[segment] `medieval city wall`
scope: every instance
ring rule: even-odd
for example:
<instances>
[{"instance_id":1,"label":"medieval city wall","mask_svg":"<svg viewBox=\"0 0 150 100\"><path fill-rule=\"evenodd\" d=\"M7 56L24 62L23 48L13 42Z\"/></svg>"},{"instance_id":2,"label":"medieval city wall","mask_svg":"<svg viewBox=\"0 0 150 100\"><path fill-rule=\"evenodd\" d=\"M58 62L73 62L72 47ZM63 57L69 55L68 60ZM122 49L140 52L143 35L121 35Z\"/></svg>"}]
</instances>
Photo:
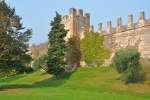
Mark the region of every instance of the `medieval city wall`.
<instances>
[{"instance_id":1,"label":"medieval city wall","mask_svg":"<svg viewBox=\"0 0 150 100\"><path fill-rule=\"evenodd\" d=\"M113 56L117 50L118 50L122 48L134 47L138 49L141 54L141 57L146 58L150 58L150 19L146 19L145 17L145 13L142 11L140 13L138 22L134 23L133 20L133 15L131 14L128 15L128 21L127 25L123 25L121 16L117 18L117 22L116 27L112 27L112 25L111 21L108 21L107 23L106 30L105 32L102 28L102 23L99 23L98 26L98 33L103 33L104 37L104 45L109 49ZM90 25L90 14L88 13L84 13L82 9L78 9L78 10L74 8L70 8L69 11L69 15L63 16L62 18L62 22L65 26L65 29L69 30L67 36L66 35L66 40L72 37L77 37L80 39L84 38L84 33L93 31L93 27L94 26ZM78 40L78 45L80 45L80 43Z\"/></svg>"},{"instance_id":2,"label":"medieval city wall","mask_svg":"<svg viewBox=\"0 0 150 100\"><path fill-rule=\"evenodd\" d=\"M104 38L105 38L104 42L105 46L109 49L112 54L113 54L118 50L122 48L134 47L138 49L141 54L141 57L150 59L150 22L149 18L147 21L145 18L145 13L143 12L140 13L139 21L137 23L133 23L133 16L131 15L128 16L128 24L126 25L122 25L122 21L121 17L118 17L117 20L117 25L114 29L111 25L111 21L108 21L107 24L107 29L105 33L104 31Z\"/></svg>"}]
</instances>

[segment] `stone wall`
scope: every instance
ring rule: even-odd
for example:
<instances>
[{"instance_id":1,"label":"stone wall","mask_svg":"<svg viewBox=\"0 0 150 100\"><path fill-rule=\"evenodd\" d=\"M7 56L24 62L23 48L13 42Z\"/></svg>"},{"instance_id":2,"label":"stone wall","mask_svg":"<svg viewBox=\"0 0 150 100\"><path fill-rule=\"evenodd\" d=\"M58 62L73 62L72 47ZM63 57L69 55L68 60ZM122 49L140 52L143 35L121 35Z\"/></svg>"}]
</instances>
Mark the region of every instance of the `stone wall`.
<instances>
[{"instance_id":1,"label":"stone wall","mask_svg":"<svg viewBox=\"0 0 150 100\"><path fill-rule=\"evenodd\" d=\"M104 35L104 45L109 49L113 56L117 50L118 50L122 48L133 47L137 48L141 54L141 57L146 58L150 58L150 19L146 19L145 16L145 14L142 10L139 15L139 19L137 23L134 23L133 20L133 15L131 14L128 15L128 21L127 25L123 25L122 19L121 17L117 17L117 22L115 27L112 27L112 22L110 21L107 22L106 31L103 31L102 27L102 23L99 23L98 26L98 33L103 33ZM84 33L93 31L94 29L92 25L90 25L90 14L88 13L84 13L82 9L76 10L78 9L72 8L70 8L69 11L69 15L63 16L62 19L62 23L65 25L65 29L69 30L69 31L65 39L67 40L72 37L77 37L80 39L84 38ZM80 46L79 40L78 43Z\"/></svg>"}]
</instances>

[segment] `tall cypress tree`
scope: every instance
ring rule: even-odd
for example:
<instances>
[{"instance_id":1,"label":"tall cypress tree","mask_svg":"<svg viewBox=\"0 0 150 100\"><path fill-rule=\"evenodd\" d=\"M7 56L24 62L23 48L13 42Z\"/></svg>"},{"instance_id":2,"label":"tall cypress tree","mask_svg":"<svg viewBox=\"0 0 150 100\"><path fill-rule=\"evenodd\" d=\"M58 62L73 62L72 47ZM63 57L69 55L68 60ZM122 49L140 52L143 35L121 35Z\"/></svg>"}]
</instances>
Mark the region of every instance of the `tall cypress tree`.
<instances>
[{"instance_id":1,"label":"tall cypress tree","mask_svg":"<svg viewBox=\"0 0 150 100\"><path fill-rule=\"evenodd\" d=\"M23 70L28 63L30 62L31 58L27 53L28 51L28 42L31 36L31 30L29 29L26 30L22 25L21 21L21 17L15 14L15 9L8 6L5 2L6 1L1 1L0 4L0 74L3 75L8 75L17 73Z\"/></svg>"},{"instance_id":2,"label":"tall cypress tree","mask_svg":"<svg viewBox=\"0 0 150 100\"><path fill-rule=\"evenodd\" d=\"M64 39L65 38L67 34L67 30L64 29L64 25L61 22L61 15L56 12L56 16L55 16L53 21L51 23L51 30L48 35L49 37L49 43L50 45L48 49L48 60L47 64L48 68L48 73L50 73L56 75L56 77L61 73L64 71L64 67L66 66L65 56L66 52L66 48L67 46Z\"/></svg>"}]
</instances>

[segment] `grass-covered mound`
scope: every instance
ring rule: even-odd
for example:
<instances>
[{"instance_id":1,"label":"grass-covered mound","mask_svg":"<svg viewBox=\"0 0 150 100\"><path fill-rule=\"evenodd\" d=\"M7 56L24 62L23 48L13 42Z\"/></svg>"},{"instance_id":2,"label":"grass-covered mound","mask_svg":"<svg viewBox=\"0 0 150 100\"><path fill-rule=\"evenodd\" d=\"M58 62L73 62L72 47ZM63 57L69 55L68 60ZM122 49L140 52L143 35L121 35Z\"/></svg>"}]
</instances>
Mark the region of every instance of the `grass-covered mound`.
<instances>
[{"instance_id":1,"label":"grass-covered mound","mask_svg":"<svg viewBox=\"0 0 150 100\"><path fill-rule=\"evenodd\" d=\"M150 98L150 72L150 68L146 67L146 71L148 71L149 73L147 74L147 78L146 82L133 84L125 85L118 79L120 76L115 70L115 69L109 67L107 68L102 68L96 67L98 68L80 68L75 72L74 73L67 76L62 79L57 79L57 80L53 78L48 74L47 74L40 72L35 72L31 74L27 74L16 76L5 78L0 78L0 100L51 100L149 100Z\"/></svg>"}]
</instances>

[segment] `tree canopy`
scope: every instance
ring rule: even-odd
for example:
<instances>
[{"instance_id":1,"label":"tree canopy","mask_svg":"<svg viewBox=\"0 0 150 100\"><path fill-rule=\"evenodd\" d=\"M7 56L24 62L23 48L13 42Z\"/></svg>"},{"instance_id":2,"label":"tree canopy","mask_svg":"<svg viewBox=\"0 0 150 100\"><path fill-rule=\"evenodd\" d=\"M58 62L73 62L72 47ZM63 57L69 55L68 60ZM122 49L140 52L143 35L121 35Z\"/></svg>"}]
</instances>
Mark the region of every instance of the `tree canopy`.
<instances>
[{"instance_id":1,"label":"tree canopy","mask_svg":"<svg viewBox=\"0 0 150 100\"><path fill-rule=\"evenodd\" d=\"M48 49L48 57L47 57L48 59L47 64L48 68L48 72L52 74L56 75L56 77L62 72L64 71L64 67L66 67L66 62L65 57L67 49L67 47L66 43L64 39L66 36L68 31L64 29L64 25L61 22L61 16L60 14L56 12L56 16L54 18L52 22L51 20L51 30L48 35L49 39L49 45L50 45Z\"/></svg>"},{"instance_id":2,"label":"tree canopy","mask_svg":"<svg viewBox=\"0 0 150 100\"><path fill-rule=\"evenodd\" d=\"M28 42L31 36L32 30L30 29L25 29L25 27L23 27L20 16L16 15L15 10L15 9L8 6L5 2L6 1L2 1L1 3L0 1L0 74L7 75L17 73L23 71L24 67L28 65L31 59L31 57L27 54L28 50Z\"/></svg>"},{"instance_id":3,"label":"tree canopy","mask_svg":"<svg viewBox=\"0 0 150 100\"><path fill-rule=\"evenodd\" d=\"M96 33L90 32L89 33L85 33L85 35L84 39L81 40L80 45L82 57L82 60L86 62L89 66L98 66L102 64L104 60L105 59L109 57L109 53L107 49L104 47L103 42L104 38L103 35L99 34L101 33Z\"/></svg>"}]
</instances>

